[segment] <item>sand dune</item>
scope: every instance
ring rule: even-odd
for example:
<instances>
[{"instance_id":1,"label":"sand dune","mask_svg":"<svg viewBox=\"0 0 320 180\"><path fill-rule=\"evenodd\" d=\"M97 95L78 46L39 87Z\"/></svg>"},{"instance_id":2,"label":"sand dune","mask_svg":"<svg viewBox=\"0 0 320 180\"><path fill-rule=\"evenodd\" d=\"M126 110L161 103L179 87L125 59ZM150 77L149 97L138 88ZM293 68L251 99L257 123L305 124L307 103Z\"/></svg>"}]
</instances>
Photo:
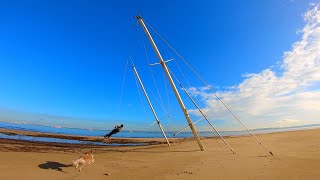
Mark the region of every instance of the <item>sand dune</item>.
<instances>
[{"instance_id":1,"label":"sand dune","mask_svg":"<svg viewBox=\"0 0 320 180\"><path fill-rule=\"evenodd\" d=\"M176 143L172 143L172 147L168 147L164 144L148 146L134 147L108 147L81 145L72 145L48 143L25 142L0 139L0 179L22 179L26 180L45 179L51 180L62 179L131 179L230 179L308 179L320 179L320 129L298 131L258 135L258 138L268 147L273 151L274 156L270 156L252 137L230 137L226 139L235 150L236 154L231 153L221 140L209 138L203 140L203 144L206 149L204 152L199 151L195 140L186 140ZM80 173L71 166L72 160L78 157L84 152L92 150L94 152L96 161L94 165L90 166L85 166Z\"/></svg>"}]
</instances>

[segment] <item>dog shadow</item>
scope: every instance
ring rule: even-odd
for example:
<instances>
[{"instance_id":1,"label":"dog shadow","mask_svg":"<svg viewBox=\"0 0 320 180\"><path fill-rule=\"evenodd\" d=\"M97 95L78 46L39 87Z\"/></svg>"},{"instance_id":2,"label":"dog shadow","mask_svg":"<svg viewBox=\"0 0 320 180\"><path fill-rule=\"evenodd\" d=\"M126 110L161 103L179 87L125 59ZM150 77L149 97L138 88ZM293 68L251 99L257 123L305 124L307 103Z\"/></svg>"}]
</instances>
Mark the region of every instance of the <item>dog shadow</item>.
<instances>
[{"instance_id":1,"label":"dog shadow","mask_svg":"<svg viewBox=\"0 0 320 180\"><path fill-rule=\"evenodd\" d=\"M70 164L68 165L57 162L49 161L45 162L47 163L39 164L38 166L39 168L44 169L48 169L48 170L50 169L58 171L65 173L62 168L67 167L72 167L72 165Z\"/></svg>"}]
</instances>

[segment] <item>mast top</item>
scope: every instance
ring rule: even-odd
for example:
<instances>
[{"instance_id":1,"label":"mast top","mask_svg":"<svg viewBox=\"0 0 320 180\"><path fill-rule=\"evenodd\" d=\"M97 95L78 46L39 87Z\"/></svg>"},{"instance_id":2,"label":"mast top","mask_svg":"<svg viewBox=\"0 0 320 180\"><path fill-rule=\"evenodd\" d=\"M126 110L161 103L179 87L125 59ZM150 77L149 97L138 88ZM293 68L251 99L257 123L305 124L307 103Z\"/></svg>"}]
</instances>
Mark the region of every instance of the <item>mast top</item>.
<instances>
[{"instance_id":1,"label":"mast top","mask_svg":"<svg viewBox=\"0 0 320 180\"><path fill-rule=\"evenodd\" d=\"M142 19L141 15L138 15L133 17L137 19L137 20Z\"/></svg>"}]
</instances>

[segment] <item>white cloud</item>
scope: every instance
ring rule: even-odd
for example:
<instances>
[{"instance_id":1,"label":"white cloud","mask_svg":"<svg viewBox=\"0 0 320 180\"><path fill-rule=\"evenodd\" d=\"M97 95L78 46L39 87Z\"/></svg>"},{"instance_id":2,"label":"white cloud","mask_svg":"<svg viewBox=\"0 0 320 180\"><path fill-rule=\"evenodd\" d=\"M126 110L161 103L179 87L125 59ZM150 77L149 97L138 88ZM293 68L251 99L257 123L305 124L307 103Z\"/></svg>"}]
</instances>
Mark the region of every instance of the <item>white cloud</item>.
<instances>
[{"instance_id":1,"label":"white cloud","mask_svg":"<svg viewBox=\"0 0 320 180\"><path fill-rule=\"evenodd\" d=\"M261 127L270 127L279 126L280 121L284 126L292 124L299 125L305 124L320 123L320 11L318 6L314 6L313 9L309 10L304 16L306 24L301 31L302 35L301 40L293 44L292 49L284 54L282 62L280 62L281 68L281 73L275 71L269 68L264 70L259 73L250 74L246 74L244 81L236 85L232 89L215 92L230 108L237 116L252 128ZM216 119L230 121L232 117L229 112L225 109L212 93L205 89L193 88L189 92L194 95L200 96L207 106L204 109L210 119ZM190 113L199 115L196 110L191 110Z\"/></svg>"}]
</instances>

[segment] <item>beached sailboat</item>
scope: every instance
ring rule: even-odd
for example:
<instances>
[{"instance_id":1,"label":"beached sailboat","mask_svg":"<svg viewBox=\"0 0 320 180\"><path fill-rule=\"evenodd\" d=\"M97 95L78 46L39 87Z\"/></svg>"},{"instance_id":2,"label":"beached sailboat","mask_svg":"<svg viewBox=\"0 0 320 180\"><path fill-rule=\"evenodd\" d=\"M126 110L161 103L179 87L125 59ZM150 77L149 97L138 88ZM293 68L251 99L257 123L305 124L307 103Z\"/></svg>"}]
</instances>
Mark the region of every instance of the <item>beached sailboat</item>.
<instances>
[{"instance_id":1,"label":"beached sailboat","mask_svg":"<svg viewBox=\"0 0 320 180\"><path fill-rule=\"evenodd\" d=\"M160 64L169 82L182 111L186 120L188 121L188 126L184 128L180 131L176 133L176 134L190 127L194 137L201 151L205 150L202 144L198 133L194 125L194 124L203 119L205 119L212 128L229 148L234 154L235 152L227 142L221 135L209 120L208 118L195 102L191 96L173 74L174 77L178 82L181 87L195 106L199 111L202 116L202 118L194 122L192 121L183 101L177 88L173 80L170 69L167 67L166 63L172 60L165 61L162 56L146 25L140 15L135 17L142 27L152 46L153 50L154 50L159 61L160 62L156 64ZM146 92L143 85L138 73L134 65L133 64L133 69L142 88L157 122L162 133L168 145L171 146L167 138L159 120L154 110ZM252 136L255 140L259 142L260 145L272 155L274 154L263 145L261 141L257 139L257 137L253 134L251 132L234 114L214 92L216 97L223 105L233 116ZM211 89L209 85L196 73L196 74L205 85L210 89ZM168 45L173 51L177 53L180 58L181 56L172 47L161 37ZM190 67L194 72L194 70Z\"/></svg>"}]
</instances>

